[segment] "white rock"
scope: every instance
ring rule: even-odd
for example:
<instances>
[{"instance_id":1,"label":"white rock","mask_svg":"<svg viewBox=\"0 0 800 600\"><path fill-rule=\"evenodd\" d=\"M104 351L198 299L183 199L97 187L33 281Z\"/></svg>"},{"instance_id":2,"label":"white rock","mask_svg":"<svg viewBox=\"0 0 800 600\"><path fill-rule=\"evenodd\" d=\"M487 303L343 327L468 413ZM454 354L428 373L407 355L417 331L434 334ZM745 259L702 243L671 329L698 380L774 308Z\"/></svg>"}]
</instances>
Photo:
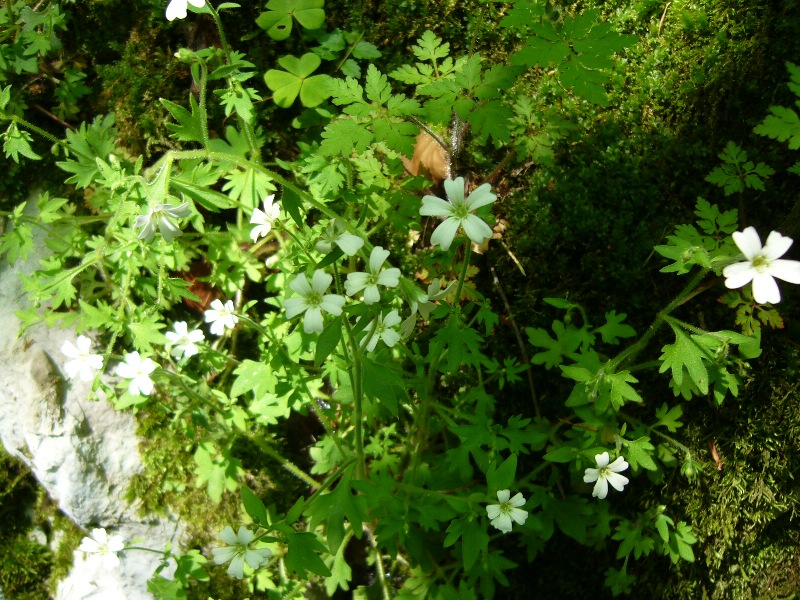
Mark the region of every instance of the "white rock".
<instances>
[{"instance_id":1,"label":"white rock","mask_svg":"<svg viewBox=\"0 0 800 600\"><path fill-rule=\"evenodd\" d=\"M4 259L0 264L0 422L0 440L8 452L24 461L62 511L83 528L104 527L128 540L139 537L144 539L136 545L162 550L170 540L177 547L182 527L174 520L161 518L141 519L137 506L128 504L124 497L132 476L143 470L135 433L137 425L131 414L117 411L105 401L89 401L91 382L65 381L63 365L66 360L60 349L65 340L76 341L75 331L34 326L18 339L19 321L13 313L25 306L25 297L21 290L19 272L34 272L47 249L40 239L34 239L36 251L25 261L9 266ZM77 551L73 571L58 587L56 600L135 600L152 598L145 585L159 563L159 555L148 552L126 552L120 567L112 573L99 572L94 563Z\"/></svg>"}]
</instances>

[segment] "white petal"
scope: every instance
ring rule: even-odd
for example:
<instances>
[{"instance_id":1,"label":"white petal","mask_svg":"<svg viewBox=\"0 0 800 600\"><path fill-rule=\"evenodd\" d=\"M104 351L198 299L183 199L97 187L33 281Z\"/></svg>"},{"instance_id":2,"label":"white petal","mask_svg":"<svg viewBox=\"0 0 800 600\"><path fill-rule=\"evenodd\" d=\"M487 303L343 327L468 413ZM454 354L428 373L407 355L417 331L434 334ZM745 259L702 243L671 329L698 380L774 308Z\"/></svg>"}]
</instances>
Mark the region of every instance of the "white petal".
<instances>
[{"instance_id":1,"label":"white petal","mask_svg":"<svg viewBox=\"0 0 800 600\"><path fill-rule=\"evenodd\" d=\"M500 505L487 505L487 511L488 517L492 520L496 518L500 515L501 509Z\"/></svg>"},{"instance_id":2,"label":"white petal","mask_svg":"<svg viewBox=\"0 0 800 600\"><path fill-rule=\"evenodd\" d=\"M369 265L369 271L374 274L376 274L380 271L381 267L388 257L390 253L386 250L379 246L373 248L370 256Z\"/></svg>"},{"instance_id":3,"label":"white petal","mask_svg":"<svg viewBox=\"0 0 800 600\"><path fill-rule=\"evenodd\" d=\"M321 270L316 270L312 276L311 288L319 294L325 293L333 280L333 276Z\"/></svg>"},{"instance_id":4,"label":"white petal","mask_svg":"<svg viewBox=\"0 0 800 600\"><path fill-rule=\"evenodd\" d=\"M293 318L305 311L308 307L306 299L301 297L293 297L284 301L283 306L286 312L286 316L289 320Z\"/></svg>"},{"instance_id":5,"label":"white petal","mask_svg":"<svg viewBox=\"0 0 800 600\"><path fill-rule=\"evenodd\" d=\"M351 256L355 255L362 246L363 246L364 242L360 237L350 234L341 234L335 241L336 244L346 255Z\"/></svg>"},{"instance_id":6,"label":"white petal","mask_svg":"<svg viewBox=\"0 0 800 600\"><path fill-rule=\"evenodd\" d=\"M236 534L233 530L231 526L226 526L223 530L219 535L220 539L226 543L230 545L234 545L238 543L238 538Z\"/></svg>"},{"instance_id":7,"label":"white petal","mask_svg":"<svg viewBox=\"0 0 800 600\"><path fill-rule=\"evenodd\" d=\"M463 177L459 177L454 180L445 180L443 183L447 196L451 203L455 203L462 202L464 199L465 186Z\"/></svg>"},{"instance_id":8,"label":"white petal","mask_svg":"<svg viewBox=\"0 0 800 600\"><path fill-rule=\"evenodd\" d=\"M377 285L370 285L365 287L364 292L364 303L369 305L374 304L380 301L380 294L378 290Z\"/></svg>"},{"instance_id":9,"label":"white petal","mask_svg":"<svg viewBox=\"0 0 800 600\"><path fill-rule=\"evenodd\" d=\"M401 337L399 333L395 331L390 329L391 330L386 330L381 334L381 338L388 347L393 347L396 343L400 341Z\"/></svg>"},{"instance_id":10,"label":"white petal","mask_svg":"<svg viewBox=\"0 0 800 600\"><path fill-rule=\"evenodd\" d=\"M800 284L800 261L778 259L772 262L769 266L769 274L789 283Z\"/></svg>"},{"instance_id":11,"label":"white petal","mask_svg":"<svg viewBox=\"0 0 800 600\"><path fill-rule=\"evenodd\" d=\"M492 203L496 200L496 196L492 193L490 184L484 183L472 192L467 199L467 204L471 210L473 210Z\"/></svg>"},{"instance_id":12,"label":"white petal","mask_svg":"<svg viewBox=\"0 0 800 600\"><path fill-rule=\"evenodd\" d=\"M431 244L440 246L442 250L447 251L452 243L460 224L458 220L454 218L449 218L439 224L431 236Z\"/></svg>"},{"instance_id":13,"label":"white petal","mask_svg":"<svg viewBox=\"0 0 800 600\"><path fill-rule=\"evenodd\" d=\"M782 236L778 231L774 231L769 234L763 249L764 256L771 262L778 259L786 253L792 245L793 241L790 237Z\"/></svg>"},{"instance_id":14,"label":"white petal","mask_svg":"<svg viewBox=\"0 0 800 600\"><path fill-rule=\"evenodd\" d=\"M526 501L522 494L521 493L517 493L514 497L510 499L509 503L514 507L518 507L524 505Z\"/></svg>"},{"instance_id":15,"label":"white petal","mask_svg":"<svg viewBox=\"0 0 800 600\"><path fill-rule=\"evenodd\" d=\"M524 510L517 508L512 508L509 514L511 518L520 525L524 524L528 516L528 512Z\"/></svg>"},{"instance_id":16,"label":"white petal","mask_svg":"<svg viewBox=\"0 0 800 600\"><path fill-rule=\"evenodd\" d=\"M602 469L608 465L610 459L608 451L597 455L596 454L595 458L598 469Z\"/></svg>"},{"instance_id":17,"label":"white petal","mask_svg":"<svg viewBox=\"0 0 800 600\"><path fill-rule=\"evenodd\" d=\"M627 469L629 466L628 464L622 456L618 456L612 463L607 466L610 471L619 473Z\"/></svg>"},{"instance_id":18,"label":"white petal","mask_svg":"<svg viewBox=\"0 0 800 600\"><path fill-rule=\"evenodd\" d=\"M753 296L756 302L760 304L770 303L775 304L780 302L780 292L776 281L771 275L762 273L755 273L752 285Z\"/></svg>"},{"instance_id":19,"label":"white petal","mask_svg":"<svg viewBox=\"0 0 800 600\"><path fill-rule=\"evenodd\" d=\"M610 473L607 475L607 479L611 486L618 491L623 491L624 486L629 483L628 478L618 473Z\"/></svg>"},{"instance_id":20,"label":"white petal","mask_svg":"<svg viewBox=\"0 0 800 600\"><path fill-rule=\"evenodd\" d=\"M742 287L751 281L756 272L753 268L751 262L740 262L726 266L723 270L723 274L726 278L725 284L728 289L736 289Z\"/></svg>"},{"instance_id":21,"label":"white petal","mask_svg":"<svg viewBox=\"0 0 800 600\"><path fill-rule=\"evenodd\" d=\"M320 304L320 308L332 315L337 316L342 313L342 308L345 302L345 298L343 296L331 294L324 295Z\"/></svg>"},{"instance_id":22,"label":"white petal","mask_svg":"<svg viewBox=\"0 0 800 600\"><path fill-rule=\"evenodd\" d=\"M378 277L378 283L387 287L396 287L399 283L399 278L401 273L398 268L388 268L382 271Z\"/></svg>"},{"instance_id":23,"label":"white petal","mask_svg":"<svg viewBox=\"0 0 800 600\"><path fill-rule=\"evenodd\" d=\"M734 232L732 235L734 241L747 259L751 260L761 253L762 247L760 239L754 227L746 227L742 232Z\"/></svg>"},{"instance_id":24,"label":"white petal","mask_svg":"<svg viewBox=\"0 0 800 600\"><path fill-rule=\"evenodd\" d=\"M213 548L212 553L214 558L214 562L219 565L223 564L231 560L236 556L237 552L237 548L227 547L223 547L219 548Z\"/></svg>"},{"instance_id":25,"label":"white petal","mask_svg":"<svg viewBox=\"0 0 800 600\"><path fill-rule=\"evenodd\" d=\"M321 333L324 328L324 324L320 308L316 307L312 307L305 312L304 321L304 331L307 333Z\"/></svg>"},{"instance_id":26,"label":"white petal","mask_svg":"<svg viewBox=\"0 0 800 600\"><path fill-rule=\"evenodd\" d=\"M177 18L182 19L187 16L187 0L171 0L166 10L166 17L168 21L172 21Z\"/></svg>"},{"instance_id":27,"label":"white petal","mask_svg":"<svg viewBox=\"0 0 800 600\"><path fill-rule=\"evenodd\" d=\"M470 239L474 242L478 244L482 243L486 239L492 237L492 229L481 219L475 215L469 214L462 223L463 228Z\"/></svg>"},{"instance_id":28,"label":"white petal","mask_svg":"<svg viewBox=\"0 0 800 600\"><path fill-rule=\"evenodd\" d=\"M591 468L586 468L583 480L586 483L591 483L597 481L599 474L599 469Z\"/></svg>"},{"instance_id":29,"label":"white petal","mask_svg":"<svg viewBox=\"0 0 800 600\"><path fill-rule=\"evenodd\" d=\"M605 499L608 493L608 484L605 477L600 477L595 484L592 495L601 499Z\"/></svg>"},{"instance_id":30,"label":"white petal","mask_svg":"<svg viewBox=\"0 0 800 600\"><path fill-rule=\"evenodd\" d=\"M510 497L510 490L506 489L504 490L499 490L497 493L498 501L502 504L508 502L508 501Z\"/></svg>"},{"instance_id":31,"label":"white petal","mask_svg":"<svg viewBox=\"0 0 800 600\"><path fill-rule=\"evenodd\" d=\"M205 0L189 0L189 3L198 8L202 8L205 4ZM267 198L270 199L275 195L272 195Z\"/></svg>"},{"instance_id":32,"label":"white petal","mask_svg":"<svg viewBox=\"0 0 800 600\"><path fill-rule=\"evenodd\" d=\"M511 518L507 513L502 513L490 523L495 527L505 533L512 531L512 523Z\"/></svg>"},{"instance_id":33,"label":"white petal","mask_svg":"<svg viewBox=\"0 0 800 600\"><path fill-rule=\"evenodd\" d=\"M391 310L383 319L383 323L385 327L393 327L401 322L401 318L396 310Z\"/></svg>"},{"instance_id":34,"label":"white petal","mask_svg":"<svg viewBox=\"0 0 800 600\"><path fill-rule=\"evenodd\" d=\"M448 202L437 197L429 195L423 197L420 213L423 216L438 216L447 217L453 214L453 206Z\"/></svg>"},{"instance_id":35,"label":"white petal","mask_svg":"<svg viewBox=\"0 0 800 600\"><path fill-rule=\"evenodd\" d=\"M347 294L351 296L356 294L367 286L369 279L368 273L356 272L354 273L349 273L345 285L345 290Z\"/></svg>"},{"instance_id":36,"label":"white petal","mask_svg":"<svg viewBox=\"0 0 800 600\"><path fill-rule=\"evenodd\" d=\"M299 274L289 285L290 289L301 296L306 297L311 293L312 289L305 274Z\"/></svg>"}]
</instances>

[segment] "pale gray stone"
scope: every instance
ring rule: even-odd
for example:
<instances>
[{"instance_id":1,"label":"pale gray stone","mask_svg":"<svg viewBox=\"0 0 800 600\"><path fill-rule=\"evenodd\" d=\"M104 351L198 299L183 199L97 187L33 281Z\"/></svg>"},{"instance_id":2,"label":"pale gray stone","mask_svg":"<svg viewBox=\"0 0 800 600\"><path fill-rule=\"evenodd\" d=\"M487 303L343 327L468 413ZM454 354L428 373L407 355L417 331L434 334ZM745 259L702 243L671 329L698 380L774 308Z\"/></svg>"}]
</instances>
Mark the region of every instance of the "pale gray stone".
<instances>
[{"instance_id":1,"label":"pale gray stone","mask_svg":"<svg viewBox=\"0 0 800 600\"><path fill-rule=\"evenodd\" d=\"M0 440L8 453L21 459L65 514L88 532L94 527L102 527L127 539L144 538L138 545L162 550L170 540L176 548L182 529L175 519L163 518L141 519L137 505L128 505L125 495L132 476L143 470L136 437L136 423L130 413L119 412L103 399L91 401L91 382L65 379L63 368L66 358L60 350L65 340L75 343L78 335L73 331L35 326L18 338L19 321L13 313L25 306L26 298L21 289L19 274L34 272L47 249L40 239L36 239L34 253L26 260L10 266L4 259L0 264ZM92 559L77 551L73 571L58 587L57 600L141 600L153 598L146 588L146 583L159 563L159 555L147 552L127 552L121 559L120 569L103 573Z\"/></svg>"}]
</instances>

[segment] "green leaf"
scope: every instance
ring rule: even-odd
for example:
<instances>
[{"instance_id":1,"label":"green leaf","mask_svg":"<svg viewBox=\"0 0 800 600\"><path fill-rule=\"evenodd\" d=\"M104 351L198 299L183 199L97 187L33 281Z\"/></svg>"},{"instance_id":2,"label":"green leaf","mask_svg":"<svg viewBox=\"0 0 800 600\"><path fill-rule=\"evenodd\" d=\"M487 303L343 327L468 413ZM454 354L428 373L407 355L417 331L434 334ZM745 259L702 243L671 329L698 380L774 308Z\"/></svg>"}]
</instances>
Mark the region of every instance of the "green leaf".
<instances>
[{"instance_id":1,"label":"green leaf","mask_svg":"<svg viewBox=\"0 0 800 600\"><path fill-rule=\"evenodd\" d=\"M316 366L321 365L325 360L335 349L341 340L342 334L342 322L343 316L340 315L330 322L319 336L316 345L314 362Z\"/></svg>"},{"instance_id":2,"label":"green leaf","mask_svg":"<svg viewBox=\"0 0 800 600\"><path fill-rule=\"evenodd\" d=\"M636 335L636 331L629 325L623 323L627 315L623 313L618 314L613 310L605 314L606 323L602 326L596 329L595 332L601 335L603 342L611 344L618 344L620 339L632 337Z\"/></svg>"},{"instance_id":3,"label":"green leaf","mask_svg":"<svg viewBox=\"0 0 800 600\"><path fill-rule=\"evenodd\" d=\"M292 29L293 17L304 28L310 30L318 29L324 25L325 15L323 8L324 0L270 0L266 6L268 11L261 14L256 20L256 24L267 32L272 39L278 41L287 39L291 33Z\"/></svg>"},{"instance_id":4,"label":"green leaf","mask_svg":"<svg viewBox=\"0 0 800 600\"><path fill-rule=\"evenodd\" d=\"M32 138L31 134L24 130L18 129L16 123L12 122L4 134L4 144L3 146L6 157L12 158L15 162L19 163L19 154L33 160L40 160L42 157L34 152L30 146L30 142Z\"/></svg>"},{"instance_id":5,"label":"green leaf","mask_svg":"<svg viewBox=\"0 0 800 600\"><path fill-rule=\"evenodd\" d=\"M704 354L700 345L678 326L670 323L677 340L672 344L665 345L662 349L662 354L660 358L662 362L659 372L671 370L672 378L676 385L680 387L683 383L684 377L687 374L703 395L708 392L709 380L708 372L703 362Z\"/></svg>"},{"instance_id":6,"label":"green leaf","mask_svg":"<svg viewBox=\"0 0 800 600\"><path fill-rule=\"evenodd\" d=\"M487 480L487 486L491 492L493 491L511 488L514 483L517 465L517 454L511 454L499 467L494 463L491 464L486 474Z\"/></svg>"},{"instance_id":7,"label":"green leaf","mask_svg":"<svg viewBox=\"0 0 800 600\"><path fill-rule=\"evenodd\" d=\"M655 453L655 448L650 442L648 436L643 436L635 440L630 441L623 439L622 444L627 450L625 457L628 463L635 469L640 467L649 470L656 471L657 467L651 456Z\"/></svg>"},{"instance_id":8,"label":"green leaf","mask_svg":"<svg viewBox=\"0 0 800 600\"><path fill-rule=\"evenodd\" d=\"M783 142L788 141L789 148L793 150L800 148L800 118L796 112L789 108L775 106L770 108L771 115L767 116L762 123L754 128L755 133Z\"/></svg>"},{"instance_id":9,"label":"green leaf","mask_svg":"<svg viewBox=\"0 0 800 600\"><path fill-rule=\"evenodd\" d=\"M340 588L345 591L349 591L349 583L352 579L352 570L348 564L344 555L347 546L342 545L337 551L333 559L332 570L332 574L325 579L325 588L329 597L332 597L338 588Z\"/></svg>"},{"instance_id":10,"label":"green leaf","mask_svg":"<svg viewBox=\"0 0 800 600\"><path fill-rule=\"evenodd\" d=\"M351 492L350 482L354 466L350 466L332 492L318 496L304 512L310 517L309 527L314 528L323 522L327 523L327 538L329 547L332 552L338 550L345 536L345 521L349 522L350 526L356 537L360 539L363 533L363 523L367 520L366 513L366 501L364 497Z\"/></svg>"},{"instance_id":11,"label":"green leaf","mask_svg":"<svg viewBox=\"0 0 800 600\"><path fill-rule=\"evenodd\" d=\"M562 446L545 454L543 458L549 462L564 463L572 462L579 454L577 450L570 446Z\"/></svg>"},{"instance_id":12,"label":"green leaf","mask_svg":"<svg viewBox=\"0 0 800 600\"><path fill-rule=\"evenodd\" d=\"M559 320L553 320L552 328L557 338L553 339L543 328L529 328L525 329L531 344L536 347L547 348L545 352L537 352L530 361L534 364L544 364L548 369L563 363L563 357L574 358L574 354L580 346L583 340L582 331L570 325L566 326Z\"/></svg>"},{"instance_id":13,"label":"green leaf","mask_svg":"<svg viewBox=\"0 0 800 600\"><path fill-rule=\"evenodd\" d=\"M245 359L236 368L233 373L237 376L231 387L230 394L230 398L235 398L251 391L256 399L257 399L267 394L274 393L277 379L272 368L268 365L263 363Z\"/></svg>"},{"instance_id":14,"label":"green leaf","mask_svg":"<svg viewBox=\"0 0 800 600\"><path fill-rule=\"evenodd\" d=\"M332 574L318 553L327 552L326 548L317 538L315 534L306 532L295 532L286 534L287 551L284 561L287 569L302 578L307 578L306 570L320 576L327 577Z\"/></svg>"},{"instance_id":15,"label":"green leaf","mask_svg":"<svg viewBox=\"0 0 800 600\"><path fill-rule=\"evenodd\" d=\"M263 76L267 85L274 93L273 99L277 105L286 108L290 107L299 96L303 106L310 107L316 106L324 101L330 94L329 76L325 75L310 76L319 66L321 62L320 57L313 53L306 53L302 57L286 56L282 57L277 61L286 71L271 69Z\"/></svg>"},{"instance_id":16,"label":"green leaf","mask_svg":"<svg viewBox=\"0 0 800 600\"><path fill-rule=\"evenodd\" d=\"M128 326L132 339L134 347L139 351L145 354L154 354L155 352L153 345L162 345L166 343L166 337L159 331L165 328L165 324L160 321L161 317L158 313L142 317L139 321L131 321Z\"/></svg>"},{"instance_id":17,"label":"green leaf","mask_svg":"<svg viewBox=\"0 0 800 600\"><path fill-rule=\"evenodd\" d=\"M202 122L197 102L193 94L190 94L190 102L191 112L185 108L166 99L162 98L160 100L161 104L168 110L177 123L167 123L167 128L174 132L171 137L180 141L192 141L204 144Z\"/></svg>"},{"instance_id":18,"label":"green leaf","mask_svg":"<svg viewBox=\"0 0 800 600\"><path fill-rule=\"evenodd\" d=\"M245 509L255 523L267 527L269 524L266 508L260 498L246 486L242 486L241 491L242 498Z\"/></svg>"}]
</instances>

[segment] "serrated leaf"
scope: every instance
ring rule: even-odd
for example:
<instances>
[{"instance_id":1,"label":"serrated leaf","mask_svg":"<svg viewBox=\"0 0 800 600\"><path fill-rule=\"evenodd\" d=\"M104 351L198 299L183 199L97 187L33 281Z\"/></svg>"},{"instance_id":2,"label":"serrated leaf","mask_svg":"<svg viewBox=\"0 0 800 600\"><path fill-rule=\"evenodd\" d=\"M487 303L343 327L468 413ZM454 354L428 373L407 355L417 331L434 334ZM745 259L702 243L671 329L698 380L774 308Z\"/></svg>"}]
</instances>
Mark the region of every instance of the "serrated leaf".
<instances>
[{"instance_id":1,"label":"serrated leaf","mask_svg":"<svg viewBox=\"0 0 800 600\"><path fill-rule=\"evenodd\" d=\"M260 498L246 486L242 486L241 491L242 498L245 509L255 523L266 527L269 523L266 508Z\"/></svg>"},{"instance_id":2,"label":"serrated leaf","mask_svg":"<svg viewBox=\"0 0 800 600\"><path fill-rule=\"evenodd\" d=\"M775 106L770 108L771 115L767 116L762 123L754 128L754 132L760 135L766 136L781 142L789 141L789 148L793 150L800 148L800 118L796 112L789 108Z\"/></svg>"},{"instance_id":3,"label":"serrated leaf","mask_svg":"<svg viewBox=\"0 0 800 600\"><path fill-rule=\"evenodd\" d=\"M662 354L660 358L662 362L659 372L671 370L672 378L676 385L681 386L687 373L702 394L708 393L709 379L708 372L703 362L704 355L701 347L685 332L680 327L671 325L677 340L672 344L665 345L662 349Z\"/></svg>"}]
</instances>

